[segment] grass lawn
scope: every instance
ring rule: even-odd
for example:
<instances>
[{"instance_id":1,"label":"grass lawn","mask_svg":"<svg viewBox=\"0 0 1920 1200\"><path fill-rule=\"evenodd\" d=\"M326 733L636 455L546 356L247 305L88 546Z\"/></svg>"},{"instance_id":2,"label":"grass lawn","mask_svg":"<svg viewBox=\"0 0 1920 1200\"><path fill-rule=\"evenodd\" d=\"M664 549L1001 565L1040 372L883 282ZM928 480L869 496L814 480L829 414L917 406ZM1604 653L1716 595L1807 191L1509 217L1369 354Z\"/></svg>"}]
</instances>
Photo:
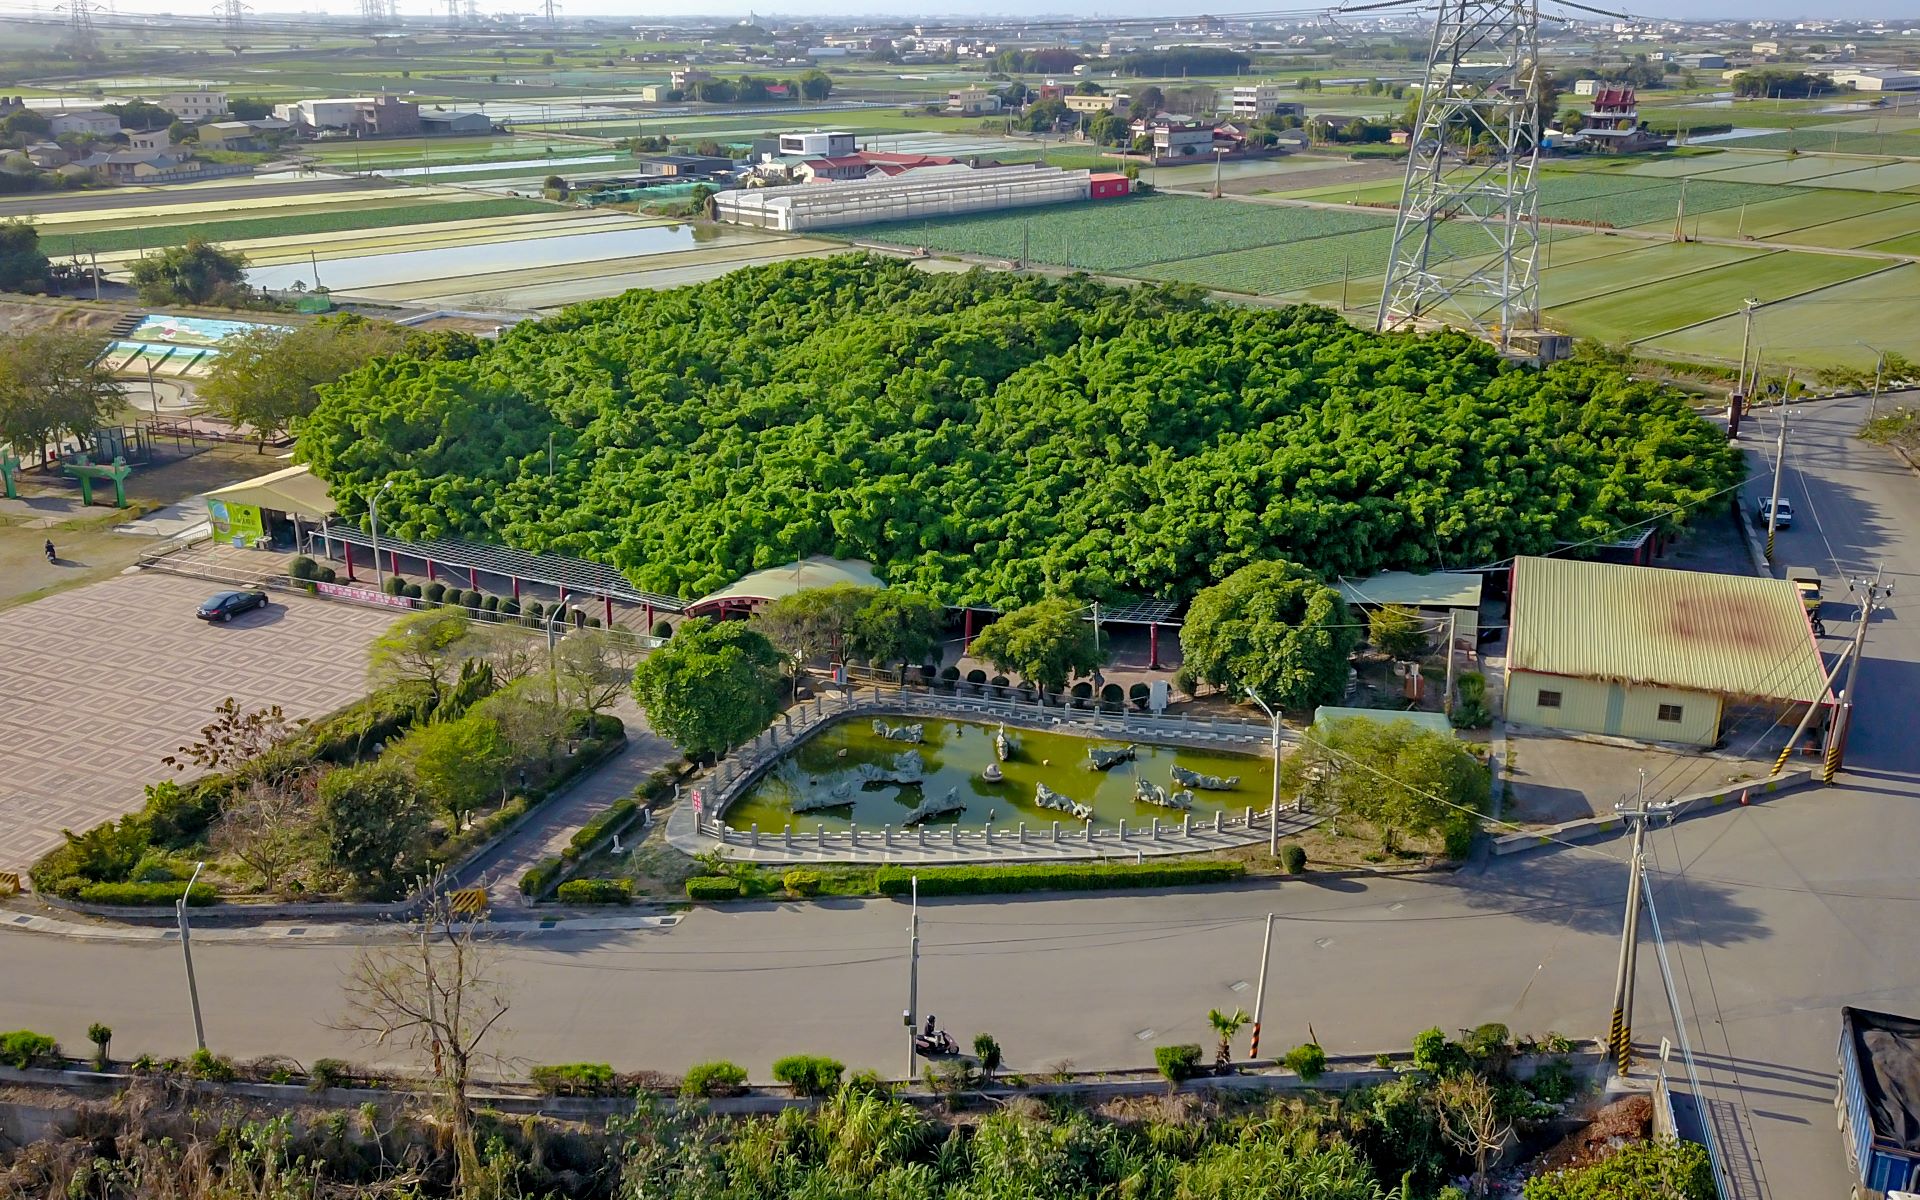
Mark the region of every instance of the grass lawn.
<instances>
[{"instance_id":1,"label":"grass lawn","mask_svg":"<svg viewBox=\"0 0 1920 1200\"><path fill-rule=\"evenodd\" d=\"M42 234L41 249L50 256L70 255L84 249L101 252L127 251L182 244L194 236L217 242L427 223L443 220L464 220L554 212L552 204L512 198L450 204L443 201L412 206L369 209L345 207L296 215L280 215L96 231L88 234Z\"/></svg>"},{"instance_id":2,"label":"grass lawn","mask_svg":"<svg viewBox=\"0 0 1920 1200\"><path fill-rule=\"evenodd\" d=\"M1873 260L1806 253L1778 251L1668 281L1656 282L1545 311L1549 320L1570 330L1608 342L1642 342L1685 327L1739 311L1746 296L1769 302L1870 273L1885 265Z\"/></svg>"}]
</instances>

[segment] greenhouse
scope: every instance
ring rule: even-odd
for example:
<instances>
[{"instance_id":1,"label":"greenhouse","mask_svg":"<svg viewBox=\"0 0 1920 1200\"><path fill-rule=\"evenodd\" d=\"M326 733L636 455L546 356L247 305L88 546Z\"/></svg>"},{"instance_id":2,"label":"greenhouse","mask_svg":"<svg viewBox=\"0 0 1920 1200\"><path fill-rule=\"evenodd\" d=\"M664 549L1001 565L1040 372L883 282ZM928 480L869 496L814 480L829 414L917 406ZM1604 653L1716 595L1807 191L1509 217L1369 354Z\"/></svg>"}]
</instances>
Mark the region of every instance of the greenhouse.
<instances>
[{"instance_id":1,"label":"greenhouse","mask_svg":"<svg viewBox=\"0 0 1920 1200\"><path fill-rule=\"evenodd\" d=\"M788 233L876 222L934 218L967 213L1085 200L1090 196L1090 171L1023 165L977 169L958 166L923 168L898 177L724 192L712 198L713 215L721 221Z\"/></svg>"}]
</instances>

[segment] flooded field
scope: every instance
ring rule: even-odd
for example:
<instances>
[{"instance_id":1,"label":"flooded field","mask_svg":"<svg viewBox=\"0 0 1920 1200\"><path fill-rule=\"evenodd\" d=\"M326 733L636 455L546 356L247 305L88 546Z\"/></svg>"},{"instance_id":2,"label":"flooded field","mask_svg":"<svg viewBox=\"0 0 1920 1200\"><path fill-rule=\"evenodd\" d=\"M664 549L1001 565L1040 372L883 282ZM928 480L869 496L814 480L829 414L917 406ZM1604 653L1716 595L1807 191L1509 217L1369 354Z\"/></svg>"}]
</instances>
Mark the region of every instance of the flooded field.
<instances>
[{"instance_id":1,"label":"flooded field","mask_svg":"<svg viewBox=\"0 0 1920 1200\"><path fill-rule=\"evenodd\" d=\"M320 281L333 291L353 291L424 280L477 275L491 271L528 269L659 254L691 249L720 235L719 229L673 224L491 243L476 242L458 246L323 260L319 268ZM310 288L315 285L313 264L296 262L248 270L248 283L283 291L298 281Z\"/></svg>"},{"instance_id":2,"label":"flooded field","mask_svg":"<svg viewBox=\"0 0 1920 1200\"><path fill-rule=\"evenodd\" d=\"M1139 801L1135 789L1143 781L1169 794L1190 792L1194 818L1211 820L1213 812L1264 808L1272 798L1271 760L1266 757L1134 743L1131 757L1100 771L1090 765L1089 750L1126 750L1125 743L1006 727L1011 751L1002 763L995 749L996 726L956 721L909 721L897 718L881 722L897 731L919 726L923 740L917 743L887 739L870 721L855 719L835 724L806 742L727 810L725 819L732 827L777 833L790 823L797 833L824 829L902 827L917 807L953 808L924 820L931 828L1007 826L1023 821L1036 830L1060 821L1063 829L1084 829L1087 819L1035 802L1041 784L1070 803L1090 807L1092 824L1105 830L1125 819L1131 827L1145 826L1157 816L1165 823L1179 824L1183 810ZM1225 790L1211 790L1174 781L1174 768L1231 783ZM984 776L997 765L1003 780L992 783Z\"/></svg>"}]
</instances>

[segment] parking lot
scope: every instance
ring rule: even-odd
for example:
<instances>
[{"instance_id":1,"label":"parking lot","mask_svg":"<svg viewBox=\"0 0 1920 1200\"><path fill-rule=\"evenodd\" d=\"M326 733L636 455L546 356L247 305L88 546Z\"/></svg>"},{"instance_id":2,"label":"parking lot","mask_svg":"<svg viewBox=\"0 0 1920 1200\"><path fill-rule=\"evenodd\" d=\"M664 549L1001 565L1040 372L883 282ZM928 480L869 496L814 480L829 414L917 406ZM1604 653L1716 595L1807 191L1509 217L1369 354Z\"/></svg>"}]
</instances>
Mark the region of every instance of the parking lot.
<instances>
[{"instance_id":1,"label":"parking lot","mask_svg":"<svg viewBox=\"0 0 1920 1200\"><path fill-rule=\"evenodd\" d=\"M143 785L173 774L159 759L195 737L217 704L232 695L247 709L277 703L293 718L318 716L366 693L366 647L397 615L388 611L276 594L271 605L218 626L195 619L196 605L222 587L193 579L147 572L127 575L0 611L0 663L5 663L4 703L0 703L0 871L21 871L60 840L62 828L80 830L140 806Z\"/></svg>"}]
</instances>

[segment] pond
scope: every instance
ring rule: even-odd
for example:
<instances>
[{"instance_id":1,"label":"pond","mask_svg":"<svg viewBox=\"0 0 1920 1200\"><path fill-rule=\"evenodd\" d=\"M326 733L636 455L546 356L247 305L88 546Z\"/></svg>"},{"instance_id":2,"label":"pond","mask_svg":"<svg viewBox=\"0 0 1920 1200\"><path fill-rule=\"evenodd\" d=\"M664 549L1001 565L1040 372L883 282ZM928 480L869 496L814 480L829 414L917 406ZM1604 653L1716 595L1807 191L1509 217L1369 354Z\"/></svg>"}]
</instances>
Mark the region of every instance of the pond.
<instances>
[{"instance_id":1,"label":"pond","mask_svg":"<svg viewBox=\"0 0 1920 1200\"><path fill-rule=\"evenodd\" d=\"M1270 757L1134 743L1133 756L1102 772L1089 767L1089 748L1121 749L1126 743L1006 727L1011 752L1000 766L1001 782L989 782L983 774L998 761L994 742L999 726L955 721L888 718L879 723L897 731L920 727L923 741L912 743L885 738L869 718L836 722L809 739L728 808L724 819L733 828L777 833L790 823L796 833L902 825L921 803L952 800L965 808L926 819L929 828L1011 826L1023 820L1036 831L1059 819L1064 831L1085 827L1071 812L1042 808L1036 801L1037 784L1092 810L1093 825L1106 830L1126 819L1131 829L1149 824L1156 815L1165 823L1179 824L1183 810L1137 801L1136 783L1143 780L1171 793L1191 790L1193 818L1210 820L1215 810L1238 814L1249 806L1263 810L1272 800ZM1182 788L1171 780L1174 767L1223 780L1239 777L1230 789ZM836 805L793 814L796 803L806 810L809 802Z\"/></svg>"},{"instance_id":2,"label":"pond","mask_svg":"<svg viewBox=\"0 0 1920 1200\"><path fill-rule=\"evenodd\" d=\"M706 231L682 224L631 227L616 231L473 243L426 250L392 252L335 259L319 264L321 280L330 290L341 291L437 279L667 253L697 247ZM299 281L312 288L314 269L310 262L250 268L245 275L249 285L283 291Z\"/></svg>"}]
</instances>

